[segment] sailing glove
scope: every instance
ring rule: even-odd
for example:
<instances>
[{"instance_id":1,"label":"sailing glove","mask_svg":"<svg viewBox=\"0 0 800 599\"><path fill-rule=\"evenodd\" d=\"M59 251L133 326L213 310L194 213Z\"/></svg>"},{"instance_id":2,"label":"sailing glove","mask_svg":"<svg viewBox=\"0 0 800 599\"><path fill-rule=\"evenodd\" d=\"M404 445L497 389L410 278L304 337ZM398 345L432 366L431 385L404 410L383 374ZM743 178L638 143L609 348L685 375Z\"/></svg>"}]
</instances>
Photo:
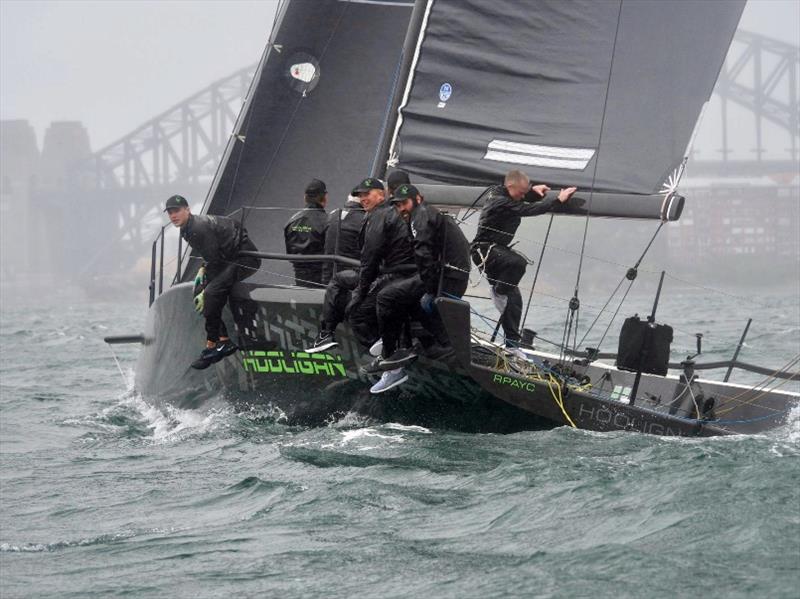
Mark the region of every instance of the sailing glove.
<instances>
[{"instance_id":1,"label":"sailing glove","mask_svg":"<svg viewBox=\"0 0 800 599\"><path fill-rule=\"evenodd\" d=\"M425 313L429 315L433 314L434 310L434 303L435 295L431 293L425 293L420 299L420 305L422 309Z\"/></svg>"},{"instance_id":2,"label":"sailing glove","mask_svg":"<svg viewBox=\"0 0 800 599\"><path fill-rule=\"evenodd\" d=\"M201 292L195 296L193 300L195 311L199 313L202 313L204 309L204 291Z\"/></svg>"},{"instance_id":3,"label":"sailing glove","mask_svg":"<svg viewBox=\"0 0 800 599\"><path fill-rule=\"evenodd\" d=\"M207 281L205 267L201 266L198 271L194 280L194 291L193 295L197 296L201 289L205 287Z\"/></svg>"}]
</instances>

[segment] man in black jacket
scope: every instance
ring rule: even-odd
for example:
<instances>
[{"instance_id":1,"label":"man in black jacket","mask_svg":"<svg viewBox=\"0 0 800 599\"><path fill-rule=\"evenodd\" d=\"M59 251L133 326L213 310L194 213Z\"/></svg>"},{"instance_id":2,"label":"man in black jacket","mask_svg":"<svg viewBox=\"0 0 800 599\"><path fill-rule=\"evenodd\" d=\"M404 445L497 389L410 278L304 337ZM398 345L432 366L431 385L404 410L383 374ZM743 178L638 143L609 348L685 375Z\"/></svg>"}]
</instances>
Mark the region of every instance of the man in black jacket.
<instances>
[{"instance_id":1,"label":"man in black jacket","mask_svg":"<svg viewBox=\"0 0 800 599\"><path fill-rule=\"evenodd\" d=\"M258 270L261 260L251 257L238 257L239 251L257 251L256 247L249 238L246 230L234 220L223 216L191 214L187 200L177 194L167 200L165 209L173 225L180 228L180 235L205 262L199 270L195 282L194 304L197 311L203 313L206 321L207 343L198 360L192 363L192 368L203 369L235 352L238 348L230 340L227 329L222 319L222 312L234 284L250 276Z\"/></svg>"},{"instance_id":2,"label":"man in black jacket","mask_svg":"<svg viewBox=\"0 0 800 599\"><path fill-rule=\"evenodd\" d=\"M286 250L288 254L319 255L324 253L326 232L328 225L328 216L325 210L328 196L325 183L317 179L313 179L306 187L304 196L306 207L293 215L285 226L284 233ZM295 285L305 287L319 287L323 282L323 262L298 262L293 264L295 275Z\"/></svg>"},{"instance_id":3,"label":"man in black jacket","mask_svg":"<svg viewBox=\"0 0 800 599\"><path fill-rule=\"evenodd\" d=\"M435 311L434 300L437 295L461 298L467 289L470 269L470 245L456 221L425 202L418 189L412 185L402 185L398 189L392 201L401 216L408 222L414 248L414 252L418 273L397 287L397 297L384 297L384 303L378 305L378 317L386 329L394 329L388 335L396 337L404 320L409 314L416 315L433 334L437 342L442 346L449 345L443 326ZM389 353L383 362L385 366L390 366L393 360ZM395 359L404 360L404 352L400 350ZM383 333L384 349L387 344L387 333Z\"/></svg>"},{"instance_id":4,"label":"man in black jacket","mask_svg":"<svg viewBox=\"0 0 800 599\"><path fill-rule=\"evenodd\" d=\"M358 260L360 256L359 236L366 214L357 193L351 193L342 208L332 211L329 216L325 238L324 254L335 255ZM322 282L326 285L330 282L334 270L332 262L326 262L323 266ZM337 268L337 272L343 269Z\"/></svg>"},{"instance_id":5,"label":"man in black jacket","mask_svg":"<svg viewBox=\"0 0 800 599\"><path fill-rule=\"evenodd\" d=\"M376 308L378 296L385 287L395 280L416 272L412 245L409 238L407 224L387 201L374 209L365 223L360 260L359 280L347 308L351 327L356 337L365 348L370 348L379 338Z\"/></svg>"},{"instance_id":6,"label":"man in black jacket","mask_svg":"<svg viewBox=\"0 0 800 599\"><path fill-rule=\"evenodd\" d=\"M483 271L492 287L491 292L495 305L501 313L500 318L507 346L517 347L520 337L519 329L522 311L522 298L518 286L525 273L528 260L509 246L523 217L536 216L552 210L559 205L567 202L576 190L576 187L561 189L557 197L545 198L549 188L543 184L532 186L527 175L519 170L512 170L505 176L504 185L491 189L482 209L477 233L471 245L471 256L478 268Z\"/></svg>"}]
</instances>

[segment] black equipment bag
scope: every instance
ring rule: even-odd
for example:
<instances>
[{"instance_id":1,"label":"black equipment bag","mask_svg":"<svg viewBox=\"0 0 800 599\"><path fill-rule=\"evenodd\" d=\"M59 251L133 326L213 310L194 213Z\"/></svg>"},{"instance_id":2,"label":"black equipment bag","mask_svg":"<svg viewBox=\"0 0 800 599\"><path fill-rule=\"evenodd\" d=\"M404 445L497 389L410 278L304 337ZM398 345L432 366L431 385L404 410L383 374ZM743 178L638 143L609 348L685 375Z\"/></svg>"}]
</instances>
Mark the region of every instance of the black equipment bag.
<instances>
[{"instance_id":1,"label":"black equipment bag","mask_svg":"<svg viewBox=\"0 0 800 599\"><path fill-rule=\"evenodd\" d=\"M636 372L640 370L645 373L663 376L667 374L670 351L670 345L673 339L673 330L671 326L658 324L652 325L648 321L643 321L636 315L625 320L620 334L616 365L618 369Z\"/></svg>"}]
</instances>

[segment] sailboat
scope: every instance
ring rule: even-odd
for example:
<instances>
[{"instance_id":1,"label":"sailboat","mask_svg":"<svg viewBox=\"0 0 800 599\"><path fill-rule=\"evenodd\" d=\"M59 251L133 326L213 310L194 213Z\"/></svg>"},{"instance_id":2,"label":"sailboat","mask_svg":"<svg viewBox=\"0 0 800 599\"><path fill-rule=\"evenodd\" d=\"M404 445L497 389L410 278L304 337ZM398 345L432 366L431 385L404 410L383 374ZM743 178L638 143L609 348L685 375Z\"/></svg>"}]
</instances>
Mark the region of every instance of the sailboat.
<instances>
[{"instance_id":1,"label":"sailboat","mask_svg":"<svg viewBox=\"0 0 800 599\"><path fill-rule=\"evenodd\" d=\"M298 203L304 184L313 177L325 179L331 198L342 198L364 176L384 177L388 167L406 170L426 198L463 221L480 208L487 187L498 184L509 169L522 169L536 182L580 188L561 212L589 223L594 218L652 219L661 224L679 219L685 202L678 189L693 131L710 94L744 7L744 1L664 0L660 2L509 0L285 0L280 6L265 50L202 211L241 219L259 250L261 270L234 289L225 318L238 336L241 352L201 372L188 367L204 339L203 320L192 309L192 283L200 259L177 247L178 267L172 285L163 290L164 230L152 245L151 304L143 334L106 338L110 342L141 342L134 387L143 395L189 408L220 392L236 404L268 406L290 423L318 426L350 412L403 423L473 431L509 431L566 425L598 431L629 430L661 435L699 436L761 432L784 424L800 397L770 384L798 376L787 369L762 369L733 360L729 365L760 371L771 383L753 387L703 380L695 373L706 366L689 357L678 364L669 363L668 327L657 322L658 292L649 319L629 318L627 341L615 357L576 346L571 328L554 354L535 350L529 334L528 347L510 354L494 334L482 334L472 321L482 317L475 302L445 297L435 300L454 350L444 357L423 356L409 368L409 382L378 398L368 393L371 378L359 370L369 359L344 324L337 330L338 350L313 354L304 352L317 333L324 290L293 286L289 256L283 253L282 226ZM578 282L567 307L570 320L581 308ZM354 263L338 256L319 256L341 269ZM632 286L640 260L622 275Z\"/></svg>"}]
</instances>

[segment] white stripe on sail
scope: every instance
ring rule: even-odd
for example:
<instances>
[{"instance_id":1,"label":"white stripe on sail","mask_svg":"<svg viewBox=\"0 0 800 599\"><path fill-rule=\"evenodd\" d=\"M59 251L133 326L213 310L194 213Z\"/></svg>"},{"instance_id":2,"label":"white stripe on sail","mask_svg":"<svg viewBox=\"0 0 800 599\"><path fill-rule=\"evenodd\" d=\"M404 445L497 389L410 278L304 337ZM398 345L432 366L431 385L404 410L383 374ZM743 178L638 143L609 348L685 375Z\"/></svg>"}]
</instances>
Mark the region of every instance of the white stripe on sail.
<instances>
[{"instance_id":1,"label":"white stripe on sail","mask_svg":"<svg viewBox=\"0 0 800 599\"><path fill-rule=\"evenodd\" d=\"M487 160L510 163L515 164L519 164L549 168L557 168L571 170L582 170L586 168L588 161L582 161L568 160L519 154L500 152L489 150L483 158Z\"/></svg>"},{"instance_id":2,"label":"white stripe on sail","mask_svg":"<svg viewBox=\"0 0 800 599\"><path fill-rule=\"evenodd\" d=\"M590 148L572 148L519 143L502 140L492 140L488 145L484 159L503 162L550 168L557 168L573 170L584 170L595 153L595 150Z\"/></svg>"}]
</instances>

